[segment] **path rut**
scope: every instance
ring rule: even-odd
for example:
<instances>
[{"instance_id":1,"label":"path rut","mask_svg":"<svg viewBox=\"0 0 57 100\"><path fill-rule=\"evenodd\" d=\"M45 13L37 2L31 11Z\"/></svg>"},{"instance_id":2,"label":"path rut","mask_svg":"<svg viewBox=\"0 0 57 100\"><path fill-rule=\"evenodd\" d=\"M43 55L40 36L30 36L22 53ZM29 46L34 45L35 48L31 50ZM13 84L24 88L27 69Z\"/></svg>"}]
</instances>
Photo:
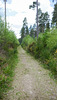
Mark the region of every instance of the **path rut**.
<instances>
[{"instance_id":1,"label":"path rut","mask_svg":"<svg viewBox=\"0 0 57 100\"><path fill-rule=\"evenodd\" d=\"M33 58L33 57L26 53L26 51L24 51L20 46L19 51L19 55L18 53L19 59L19 61L16 67L15 72L14 81L13 79L12 86L13 88L10 90L9 91L6 96L3 100L57 100L57 85L54 81L54 80L49 77L49 71L45 69L42 67L41 68L41 64Z\"/></svg>"}]
</instances>

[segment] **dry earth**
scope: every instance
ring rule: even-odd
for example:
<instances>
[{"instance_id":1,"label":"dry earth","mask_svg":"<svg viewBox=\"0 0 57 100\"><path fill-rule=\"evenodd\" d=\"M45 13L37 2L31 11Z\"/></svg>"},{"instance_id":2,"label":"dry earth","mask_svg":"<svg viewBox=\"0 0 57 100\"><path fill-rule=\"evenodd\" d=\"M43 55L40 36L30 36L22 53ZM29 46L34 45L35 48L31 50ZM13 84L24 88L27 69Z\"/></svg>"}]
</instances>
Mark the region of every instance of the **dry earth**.
<instances>
[{"instance_id":1,"label":"dry earth","mask_svg":"<svg viewBox=\"0 0 57 100\"><path fill-rule=\"evenodd\" d=\"M33 57L26 53L26 51L24 51L20 46L19 51L19 55L18 53L19 59L19 61L15 70L15 74L14 79L12 83L12 85L13 89L9 90L9 91L6 96L3 100L57 100L57 85L54 81L54 80L49 77L49 71L45 69L42 67L41 68L41 64L33 58Z\"/></svg>"}]
</instances>

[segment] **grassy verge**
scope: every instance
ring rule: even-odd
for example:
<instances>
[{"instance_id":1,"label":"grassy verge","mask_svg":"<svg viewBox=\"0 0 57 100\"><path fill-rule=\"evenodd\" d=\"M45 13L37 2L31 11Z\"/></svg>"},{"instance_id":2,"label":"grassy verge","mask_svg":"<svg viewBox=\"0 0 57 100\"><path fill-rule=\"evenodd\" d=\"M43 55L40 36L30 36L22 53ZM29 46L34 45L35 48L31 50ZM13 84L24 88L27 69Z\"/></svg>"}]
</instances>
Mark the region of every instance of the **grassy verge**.
<instances>
[{"instance_id":1,"label":"grassy verge","mask_svg":"<svg viewBox=\"0 0 57 100\"><path fill-rule=\"evenodd\" d=\"M1 72L0 75L0 99L2 99L5 94L7 91L7 90L11 88L11 81L13 80L14 72L15 67L18 61L18 57L17 54L19 53L16 53L12 55L8 58L6 58L6 63L3 63L5 64L1 67L0 72Z\"/></svg>"}]
</instances>

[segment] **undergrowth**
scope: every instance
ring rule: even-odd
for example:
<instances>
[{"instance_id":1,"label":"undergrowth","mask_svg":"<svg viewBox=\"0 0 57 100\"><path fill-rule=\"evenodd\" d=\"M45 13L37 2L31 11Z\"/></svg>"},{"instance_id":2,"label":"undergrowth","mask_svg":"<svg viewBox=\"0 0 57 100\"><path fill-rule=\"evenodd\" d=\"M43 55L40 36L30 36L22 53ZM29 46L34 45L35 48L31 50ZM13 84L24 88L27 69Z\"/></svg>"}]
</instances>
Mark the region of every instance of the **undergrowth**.
<instances>
[{"instance_id":1,"label":"undergrowth","mask_svg":"<svg viewBox=\"0 0 57 100\"><path fill-rule=\"evenodd\" d=\"M3 65L3 67L1 69L0 82L0 99L2 99L5 94L7 90L11 88L11 83L10 82L12 81L14 74L14 69L18 61L18 57L17 54L18 53L14 54L8 59L7 60L5 65Z\"/></svg>"},{"instance_id":2,"label":"undergrowth","mask_svg":"<svg viewBox=\"0 0 57 100\"><path fill-rule=\"evenodd\" d=\"M36 38L33 42L32 40L30 44L28 44L29 39L30 41L30 38L33 38L31 37L29 37L28 41L27 40L26 42L27 37L24 38L24 42L25 40L24 44L22 41L22 45L23 43L25 47L23 48L27 48L27 51L31 54L37 59L38 59L44 64L44 68L47 68L49 71L50 69L50 71L55 79L57 80L57 29L52 29L50 32L46 31L45 33L39 34L38 40L36 42Z\"/></svg>"},{"instance_id":3,"label":"undergrowth","mask_svg":"<svg viewBox=\"0 0 57 100\"><path fill-rule=\"evenodd\" d=\"M6 28L5 30L4 23L1 17L0 18L0 99L4 99L3 98L7 90L10 89L11 85L11 82L13 78L14 74L14 69L17 63L18 60L17 53L18 55L17 48L19 45L19 43L13 31L11 30L6 26Z\"/></svg>"}]
</instances>

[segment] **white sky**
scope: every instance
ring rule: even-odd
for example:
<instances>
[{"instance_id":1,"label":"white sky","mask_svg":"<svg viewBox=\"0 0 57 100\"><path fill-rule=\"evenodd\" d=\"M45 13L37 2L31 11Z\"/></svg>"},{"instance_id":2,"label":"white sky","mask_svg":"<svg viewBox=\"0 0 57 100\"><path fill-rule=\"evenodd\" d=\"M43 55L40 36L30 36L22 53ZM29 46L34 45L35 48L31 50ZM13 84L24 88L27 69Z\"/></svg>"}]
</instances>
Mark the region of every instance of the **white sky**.
<instances>
[{"instance_id":1,"label":"white sky","mask_svg":"<svg viewBox=\"0 0 57 100\"><path fill-rule=\"evenodd\" d=\"M32 1L37 1L35 0L11 0L13 1L9 4L8 2L7 5L7 10L10 10L11 13L9 15L7 12L7 24L8 22L10 26L13 31L15 31L15 33L18 39L20 36L20 31L23 24L23 20L25 16L27 18L28 26L33 25L35 23L36 13L36 7L35 10L29 9L29 5L30 5L34 2ZM40 4L40 6L39 6L42 10L44 12L48 11L48 12L50 16L50 20L52 17L53 7L51 7L50 0L39 0ZM4 3L2 1L4 0L0 0L0 7L4 8ZM14 15L13 13L14 11Z\"/></svg>"}]
</instances>

